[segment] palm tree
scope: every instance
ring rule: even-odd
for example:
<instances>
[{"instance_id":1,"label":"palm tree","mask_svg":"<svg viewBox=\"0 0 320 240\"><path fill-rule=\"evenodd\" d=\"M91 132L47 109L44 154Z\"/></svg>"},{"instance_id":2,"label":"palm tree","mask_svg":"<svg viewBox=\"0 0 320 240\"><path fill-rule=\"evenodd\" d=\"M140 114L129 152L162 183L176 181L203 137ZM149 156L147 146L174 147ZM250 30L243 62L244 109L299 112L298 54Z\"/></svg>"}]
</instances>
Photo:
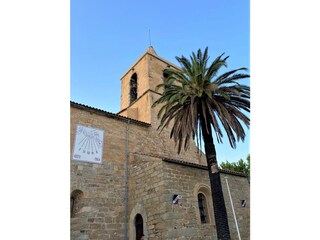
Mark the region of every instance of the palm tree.
<instances>
[{"instance_id":1,"label":"palm tree","mask_svg":"<svg viewBox=\"0 0 320 240\"><path fill-rule=\"evenodd\" d=\"M175 57L181 66L180 70L170 68L163 71L167 76L166 82L157 86L157 89L163 87L163 94L152 106L161 105L158 115L160 122L158 129L162 130L167 127L172 120L173 122L170 137L174 139L180 153L182 145L186 151L189 146L190 138L196 138L199 144L199 139L203 139L210 181L216 227L218 239L230 239L230 234L225 204L222 189L219 169L217 163L216 152L212 132L214 132L218 143L222 143L223 134L221 129L224 128L232 148L236 148L236 142L240 140L244 141L245 137L245 133L241 121L248 129L250 124L250 120L242 111L250 113L250 87L240 84L238 80L251 77L247 74L239 73L247 68L236 69L217 76L218 71L223 66L227 67L226 61L229 57L224 57L223 54L219 56L208 66L208 48L203 52L199 49L196 55L193 51L189 61L185 56Z\"/></svg>"}]
</instances>

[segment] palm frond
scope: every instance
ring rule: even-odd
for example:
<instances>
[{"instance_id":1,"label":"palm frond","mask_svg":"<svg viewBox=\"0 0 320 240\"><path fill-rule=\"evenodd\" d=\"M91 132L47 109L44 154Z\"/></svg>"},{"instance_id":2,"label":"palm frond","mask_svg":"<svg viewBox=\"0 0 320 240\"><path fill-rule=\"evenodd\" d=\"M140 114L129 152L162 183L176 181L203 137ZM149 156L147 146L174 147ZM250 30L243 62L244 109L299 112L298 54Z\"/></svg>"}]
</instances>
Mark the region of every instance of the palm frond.
<instances>
[{"instance_id":1,"label":"palm frond","mask_svg":"<svg viewBox=\"0 0 320 240\"><path fill-rule=\"evenodd\" d=\"M213 62L209 65L208 47L203 52L199 49L196 54L193 52L188 59L182 55L181 57L175 57L181 66L181 70L171 69L167 69L164 71L167 75L166 82L157 86L157 89L163 88L163 93L161 97L153 103L153 107L161 105L158 115L160 122L158 128L160 131L169 126L170 122L174 122L169 136L174 139L179 154L182 148L188 149L191 140L195 137L197 142L201 145L200 138L204 135L199 125L204 124L204 128L205 134L209 132L213 131L216 137L217 143L222 143L223 136L222 129L224 129L228 138L231 147L235 148L237 141L244 140L245 134L242 123L249 128L250 124L250 120L243 112L250 112L250 87L239 83L238 80L251 77L250 75L242 72L248 70L245 68L239 68L229 71L217 76L218 72L223 67L227 67L227 60L229 56L224 57L224 53L215 58Z\"/></svg>"}]
</instances>

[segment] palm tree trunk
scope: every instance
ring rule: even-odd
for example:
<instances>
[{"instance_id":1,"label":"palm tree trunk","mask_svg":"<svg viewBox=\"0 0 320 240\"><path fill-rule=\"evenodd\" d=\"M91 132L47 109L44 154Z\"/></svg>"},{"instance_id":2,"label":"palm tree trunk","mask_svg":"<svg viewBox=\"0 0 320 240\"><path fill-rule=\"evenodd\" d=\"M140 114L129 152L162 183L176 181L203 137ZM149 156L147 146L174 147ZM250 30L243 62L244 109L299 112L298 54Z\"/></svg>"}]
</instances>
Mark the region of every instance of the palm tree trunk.
<instances>
[{"instance_id":1,"label":"palm tree trunk","mask_svg":"<svg viewBox=\"0 0 320 240\"><path fill-rule=\"evenodd\" d=\"M223 194L219 170L216 157L216 152L212 136L211 127L210 125L206 128L204 119L202 117L201 122L201 126L204 142L206 156L208 168L212 196L214 213L217 235L219 240L230 240L230 233L229 229L227 213L224 199Z\"/></svg>"}]
</instances>

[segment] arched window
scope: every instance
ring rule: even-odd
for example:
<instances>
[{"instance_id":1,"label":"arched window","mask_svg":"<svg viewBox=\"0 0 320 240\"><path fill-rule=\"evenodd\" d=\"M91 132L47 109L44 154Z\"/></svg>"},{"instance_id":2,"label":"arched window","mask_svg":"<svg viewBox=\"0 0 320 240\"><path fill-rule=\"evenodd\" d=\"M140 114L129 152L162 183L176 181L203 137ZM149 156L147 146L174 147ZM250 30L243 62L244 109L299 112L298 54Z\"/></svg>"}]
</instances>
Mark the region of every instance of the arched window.
<instances>
[{"instance_id":1,"label":"arched window","mask_svg":"<svg viewBox=\"0 0 320 240\"><path fill-rule=\"evenodd\" d=\"M201 183L197 183L194 188L193 191L194 200L198 202L198 206L199 210L196 215L198 225L199 224L212 224L214 220L213 208L213 204L211 196L211 190L209 186L205 184Z\"/></svg>"},{"instance_id":2,"label":"arched window","mask_svg":"<svg viewBox=\"0 0 320 240\"><path fill-rule=\"evenodd\" d=\"M136 240L140 240L143 235L143 219L141 215L139 214L137 214L135 218L135 222L136 234Z\"/></svg>"},{"instance_id":3,"label":"arched window","mask_svg":"<svg viewBox=\"0 0 320 240\"><path fill-rule=\"evenodd\" d=\"M78 211L80 208L80 201L82 197L83 193L82 191L77 189L78 190L74 190L71 194L70 201L70 210L71 218L75 217L75 215Z\"/></svg>"},{"instance_id":4,"label":"arched window","mask_svg":"<svg viewBox=\"0 0 320 240\"><path fill-rule=\"evenodd\" d=\"M137 99L137 74L135 73L131 76L130 83L130 103L131 103Z\"/></svg>"},{"instance_id":5,"label":"arched window","mask_svg":"<svg viewBox=\"0 0 320 240\"><path fill-rule=\"evenodd\" d=\"M198 195L198 204L200 215L201 223L203 224L208 223L208 219L207 202L204 194L200 193Z\"/></svg>"},{"instance_id":6,"label":"arched window","mask_svg":"<svg viewBox=\"0 0 320 240\"><path fill-rule=\"evenodd\" d=\"M168 76L169 76L167 72L166 73L166 68L163 72L163 80L164 84L166 84ZM168 85L165 85L164 88L164 92L168 87Z\"/></svg>"}]
</instances>

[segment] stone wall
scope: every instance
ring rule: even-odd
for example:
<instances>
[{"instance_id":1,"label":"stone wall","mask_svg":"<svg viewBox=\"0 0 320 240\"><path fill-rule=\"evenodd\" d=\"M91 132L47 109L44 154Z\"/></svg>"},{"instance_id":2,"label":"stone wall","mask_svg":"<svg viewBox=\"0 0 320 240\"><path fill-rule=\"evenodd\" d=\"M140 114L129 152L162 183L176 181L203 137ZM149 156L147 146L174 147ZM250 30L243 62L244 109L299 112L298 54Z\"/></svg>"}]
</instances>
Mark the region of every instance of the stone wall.
<instances>
[{"instance_id":1,"label":"stone wall","mask_svg":"<svg viewBox=\"0 0 320 240\"><path fill-rule=\"evenodd\" d=\"M119 115L130 118L134 119L147 123L151 123L151 117L150 98L149 94L151 93L145 92L146 93L141 96L127 108L119 112Z\"/></svg>"},{"instance_id":2,"label":"stone wall","mask_svg":"<svg viewBox=\"0 0 320 240\"><path fill-rule=\"evenodd\" d=\"M71 218L71 240L86 239L94 240L111 239L123 239L125 226L124 220L125 204L125 186L126 136L128 136L129 186L129 205L127 217L128 221L127 228L128 239L134 239L134 218L138 212L143 216L146 233L146 239L214 239L215 233L213 216L210 216L210 224L201 224L197 204L197 190L209 191L210 187L206 170L188 166L184 166L163 161L162 158L171 158L195 164L201 163L194 144L190 151L177 154L173 141L169 139L169 130L165 130L161 135L152 125L130 120L130 124L127 123L128 119L113 114L76 104L72 104L71 111L71 154L73 150L74 137L77 124L104 130L104 139L102 163L98 164L87 163L71 160L71 168L70 193L78 190L82 192L79 207L74 217ZM242 239L249 239L249 185L246 178L227 174ZM236 239L236 231L225 180L222 178L230 226L233 238ZM178 205L172 205L172 194L178 194L183 197ZM239 203L243 199L247 199L247 205L244 209ZM209 195L208 202L212 201ZM211 208L212 202L207 207ZM204 156L201 157L203 163Z\"/></svg>"},{"instance_id":3,"label":"stone wall","mask_svg":"<svg viewBox=\"0 0 320 240\"><path fill-rule=\"evenodd\" d=\"M238 239L237 231L233 213L232 211L230 197L227 188L227 184L225 178L227 178L228 183L235 213L240 234L242 240L246 240L250 239L250 185L248 179L245 177L241 177L230 174L221 174L221 181L223 189L224 197L227 210L229 225L230 230L232 235L232 239ZM246 200L246 204L245 207L241 207L241 200Z\"/></svg>"},{"instance_id":4,"label":"stone wall","mask_svg":"<svg viewBox=\"0 0 320 240\"><path fill-rule=\"evenodd\" d=\"M182 166L178 164L165 163L164 169L164 173L166 177L165 182L166 182L165 187L171 194L178 194L182 196L182 198L178 206L174 205L173 211L168 207L168 213L165 220L168 224L167 227L168 231L165 239L216 239L215 223L213 213L212 200L210 190L210 184L207 171L193 167L187 166ZM229 224L231 235L231 239L238 239L236 227L233 215L228 191L224 177L227 177L230 190L237 218L241 239L250 239L249 235L250 215L249 206L250 208L249 189L249 184L246 177L237 176L229 174L221 174L222 186L227 209ZM198 191L204 192L208 202L209 223L201 224L197 198ZM247 202L246 207L241 207L240 201L244 198ZM207 191L203 191L202 189L207 189Z\"/></svg>"},{"instance_id":5,"label":"stone wall","mask_svg":"<svg viewBox=\"0 0 320 240\"><path fill-rule=\"evenodd\" d=\"M209 180L206 168L205 154L200 155L195 143L191 140L189 150L177 154L177 149L174 142L170 137L170 125L160 133L157 129L159 122L157 114L161 106L151 107L154 102L160 97L161 89L157 90L156 86L163 82L163 70L170 67L177 68L176 66L158 56L151 47L131 66L121 79L121 110L118 115L79 104L71 103L71 145L72 154L75 136L76 126L80 125L99 129L104 131L102 164L94 164L71 160L70 196L73 209L71 219L71 240L88 239L92 240L123 239L126 231L127 240L135 240L135 219L138 213L142 216L145 239L216 239L216 234ZM228 173L224 173L221 177L232 239L237 239L237 231L225 178L228 177L228 181L242 240L249 240L250 222L250 200L249 183L245 177ZM201 224L198 202L198 193L204 194L207 214L207 223ZM137 73L137 99L130 104L130 78ZM183 197L178 204L172 205L172 194L178 194ZM240 200L247 200L247 205L242 208ZM128 188L128 206L125 198ZM128 161L128 174L126 177L126 165ZM166 161L170 159L175 161Z\"/></svg>"},{"instance_id":6,"label":"stone wall","mask_svg":"<svg viewBox=\"0 0 320 240\"><path fill-rule=\"evenodd\" d=\"M124 232L124 211L125 169L125 151L123 150L125 146L125 131L126 127L125 123L117 120L74 108L71 108L71 147L73 148L76 124L87 126L104 130L104 144L103 149L102 164L96 164L80 162L71 160L71 192L78 189L83 192L80 209L71 220L71 239L118 239L123 238Z\"/></svg>"},{"instance_id":7,"label":"stone wall","mask_svg":"<svg viewBox=\"0 0 320 240\"><path fill-rule=\"evenodd\" d=\"M121 107L120 105L121 110L125 109L126 108L130 105L130 80L133 74L136 73L137 75L137 98L138 98L149 89L149 84L148 77L149 79L148 62L147 55L145 55L141 57L137 63L133 65L121 79Z\"/></svg>"},{"instance_id":8,"label":"stone wall","mask_svg":"<svg viewBox=\"0 0 320 240\"><path fill-rule=\"evenodd\" d=\"M200 215L198 205L197 192L195 195L195 191L197 188L199 183L210 188L207 171L186 166L164 162L164 170L166 195L167 205L166 204L167 212L163 217L163 218L166 223L166 231L163 236L163 239L215 239L216 234L214 226L214 222L213 218L208 224L201 224L200 219ZM174 205L171 202L173 194L178 194L182 196L178 204ZM212 214L212 201L210 196L206 196L208 203L209 210Z\"/></svg>"},{"instance_id":9,"label":"stone wall","mask_svg":"<svg viewBox=\"0 0 320 240\"><path fill-rule=\"evenodd\" d=\"M134 218L138 213L144 216L147 221L146 228L144 229L145 239L216 239L215 220L214 220L211 194L207 170L198 168L193 166L184 166L180 164L169 163L156 158L139 154L133 154L130 164L130 169L129 208L131 213L129 223L129 239L135 240L134 222ZM228 190L226 184L225 177L227 177L239 228L241 239L250 239L249 233L250 231L250 213L249 184L246 177L223 173L222 172L221 177L232 239L238 239L237 231L233 214ZM207 200L208 216L208 223L202 225L201 223L197 197L200 192L205 194ZM178 204L172 204L172 197L175 193L182 196ZM241 200L247 200L246 207L241 207Z\"/></svg>"},{"instance_id":10,"label":"stone wall","mask_svg":"<svg viewBox=\"0 0 320 240\"><path fill-rule=\"evenodd\" d=\"M162 163L161 159L155 157L147 156L136 153L131 155L133 160L130 164L129 203L130 214L129 227L129 240L135 240L135 233L134 218L137 213L145 214L144 219L147 224L144 229L145 239L162 239L162 233L165 229L165 225L161 217L162 215L166 213L166 202L163 198L164 192L165 191L163 178ZM138 211L137 206L145 212L145 213Z\"/></svg>"}]
</instances>

